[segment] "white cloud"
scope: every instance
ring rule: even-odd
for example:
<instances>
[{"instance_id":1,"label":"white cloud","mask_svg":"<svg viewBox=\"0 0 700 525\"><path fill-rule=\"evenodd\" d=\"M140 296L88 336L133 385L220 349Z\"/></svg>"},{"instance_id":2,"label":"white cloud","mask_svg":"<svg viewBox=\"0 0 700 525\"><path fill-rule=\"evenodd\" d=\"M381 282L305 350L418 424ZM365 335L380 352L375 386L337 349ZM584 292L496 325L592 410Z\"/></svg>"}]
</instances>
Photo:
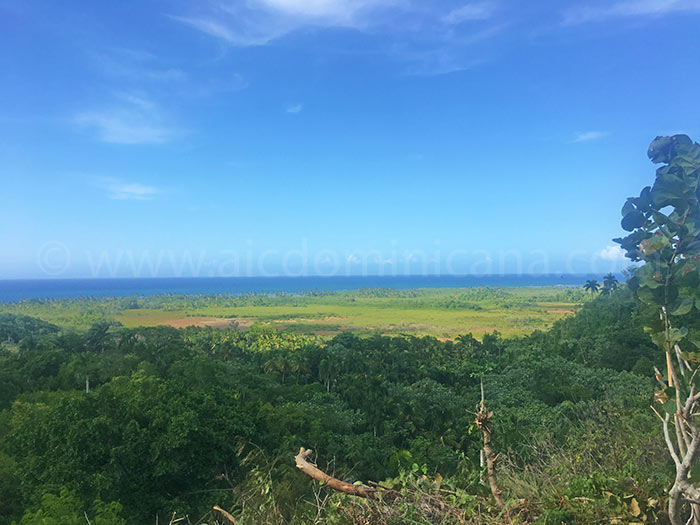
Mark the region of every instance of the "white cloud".
<instances>
[{"instance_id":1,"label":"white cloud","mask_svg":"<svg viewBox=\"0 0 700 525\"><path fill-rule=\"evenodd\" d=\"M268 45L298 30L325 28L346 28L381 37L381 50L408 64L408 73L422 75L444 74L465 69L484 61L484 53L474 49L477 44L501 34L507 24L502 20L494 23L490 20L495 10L495 0L480 0L459 4L451 2L438 7L425 5L414 0L224 0L216 2L210 1L190 5L189 12L169 15L172 19L187 25L205 34L237 47Z\"/></svg>"},{"instance_id":2,"label":"white cloud","mask_svg":"<svg viewBox=\"0 0 700 525\"><path fill-rule=\"evenodd\" d=\"M134 112L119 110L107 110L105 111L86 112L78 115L75 121L82 126L94 129L99 140L103 142L119 144L158 144L167 142L172 136L171 130L151 123L142 115Z\"/></svg>"},{"instance_id":3,"label":"white cloud","mask_svg":"<svg viewBox=\"0 0 700 525\"><path fill-rule=\"evenodd\" d=\"M317 18L324 18L328 20L332 20L336 23L350 23L359 12L383 4L390 3L385 0L258 0L258 4L287 14L304 17Z\"/></svg>"},{"instance_id":4,"label":"white cloud","mask_svg":"<svg viewBox=\"0 0 700 525\"><path fill-rule=\"evenodd\" d=\"M154 187L134 182L127 182L118 178L106 177L98 180L98 186L108 191L109 199L120 200L151 200L162 191Z\"/></svg>"},{"instance_id":5,"label":"white cloud","mask_svg":"<svg viewBox=\"0 0 700 525\"><path fill-rule=\"evenodd\" d=\"M369 13L378 8L394 4L397 0L252 0L246 1L235 0L227 2L212 3L201 13L190 15L170 15L171 18L190 26L210 36L223 40L232 45L241 47L265 45L294 31L306 26L329 27L361 27L366 25Z\"/></svg>"},{"instance_id":6,"label":"white cloud","mask_svg":"<svg viewBox=\"0 0 700 525\"><path fill-rule=\"evenodd\" d=\"M604 20L611 18L649 16L660 16L672 13L689 12L700 12L700 0L626 0L606 4L601 6L577 6L564 11L564 25L571 25Z\"/></svg>"},{"instance_id":7,"label":"white cloud","mask_svg":"<svg viewBox=\"0 0 700 525\"><path fill-rule=\"evenodd\" d=\"M293 105L291 105L286 108L286 113L292 114L296 114L300 113L303 109L303 104L299 103Z\"/></svg>"},{"instance_id":8,"label":"white cloud","mask_svg":"<svg viewBox=\"0 0 700 525\"><path fill-rule=\"evenodd\" d=\"M142 96L130 94L122 94L117 97L121 100L120 104L105 109L82 112L75 116L75 122L80 126L92 130L100 141L109 143L122 144L160 144L169 141L175 134L175 130L167 126L163 122L156 104Z\"/></svg>"},{"instance_id":9,"label":"white cloud","mask_svg":"<svg viewBox=\"0 0 700 525\"><path fill-rule=\"evenodd\" d=\"M223 93L230 93L240 91L248 87L248 81L239 74L216 67L199 68L196 74L189 74L179 67L150 53L138 50L123 48L111 48L105 51L90 52L89 55L97 68L108 77L111 84L118 82L127 90L171 95L189 97L207 97Z\"/></svg>"},{"instance_id":10,"label":"white cloud","mask_svg":"<svg viewBox=\"0 0 700 525\"><path fill-rule=\"evenodd\" d=\"M258 24L248 25L239 21L240 26L235 22L230 25L215 20L206 15L204 16L171 16L171 18L190 26L208 35L225 41L233 45L243 47L264 45L275 39L281 37L292 29L283 27L275 28L272 24L256 25Z\"/></svg>"},{"instance_id":11,"label":"white cloud","mask_svg":"<svg viewBox=\"0 0 700 525\"><path fill-rule=\"evenodd\" d=\"M462 6L451 11L442 18L443 22L450 25L458 24L469 21L480 20L485 20L491 17L495 9L495 5L490 2L474 2Z\"/></svg>"},{"instance_id":12,"label":"white cloud","mask_svg":"<svg viewBox=\"0 0 700 525\"><path fill-rule=\"evenodd\" d=\"M573 143L587 142L597 140L604 138L609 135L609 132L599 131L588 131L577 133L575 137L570 141Z\"/></svg>"},{"instance_id":13,"label":"white cloud","mask_svg":"<svg viewBox=\"0 0 700 525\"><path fill-rule=\"evenodd\" d=\"M625 260L625 253L619 245L608 245L597 254L602 259L609 261L616 262Z\"/></svg>"},{"instance_id":14,"label":"white cloud","mask_svg":"<svg viewBox=\"0 0 700 525\"><path fill-rule=\"evenodd\" d=\"M347 261L352 264L360 263L361 261L361 259L355 255L353 254L351 254L347 256Z\"/></svg>"}]
</instances>

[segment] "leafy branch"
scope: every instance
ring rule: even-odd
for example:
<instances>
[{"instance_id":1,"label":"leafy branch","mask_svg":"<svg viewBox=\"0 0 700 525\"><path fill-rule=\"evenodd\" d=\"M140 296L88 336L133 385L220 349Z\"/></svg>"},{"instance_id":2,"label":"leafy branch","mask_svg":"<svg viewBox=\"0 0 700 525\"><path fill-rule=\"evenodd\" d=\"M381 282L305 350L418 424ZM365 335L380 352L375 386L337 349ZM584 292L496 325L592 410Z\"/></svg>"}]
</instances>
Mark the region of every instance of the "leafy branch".
<instances>
[{"instance_id":1,"label":"leafy branch","mask_svg":"<svg viewBox=\"0 0 700 525\"><path fill-rule=\"evenodd\" d=\"M645 328L656 345L666 354L666 376L657 371L657 380L663 389L655 393L655 402L662 407L660 411L653 407L662 422L666 444L676 469L675 481L669 492L669 519L673 525L681 525L684 503L690 504L690 522L700 525L700 496L698 462L700 455L700 374L699 341L692 338L683 323L684 318L700 309L700 146L685 135L658 137L650 144L648 154L653 163L664 164L657 169L654 186L644 188L638 197L628 199L622 209L622 228L631 233L617 240L631 261L644 263L634 270L628 285L641 301L658 309L658 319Z\"/></svg>"}]
</instances>

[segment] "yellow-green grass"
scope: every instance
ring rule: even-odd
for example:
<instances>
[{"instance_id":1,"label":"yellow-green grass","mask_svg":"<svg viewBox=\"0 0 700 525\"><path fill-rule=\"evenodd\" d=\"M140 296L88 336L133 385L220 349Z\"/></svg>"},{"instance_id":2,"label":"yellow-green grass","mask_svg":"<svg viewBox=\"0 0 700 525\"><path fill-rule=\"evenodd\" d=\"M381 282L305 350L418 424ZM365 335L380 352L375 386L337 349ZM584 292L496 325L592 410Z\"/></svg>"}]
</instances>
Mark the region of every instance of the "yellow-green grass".
<instances>
[{"instance_id":1,"label":"yellow-green grass","mask_svg":"<svg viewBox=\"0 0 700 525\"><path fill-rule=\"evenodd\" d=\"M279 329L328 336L346 330L364 333L434 335L444 339L468 332L478 337L496 330L507 336L523 335L538 329L547 329L558 319L574 313L586 298L580 291L556 287L523 288L446 289L391 291L355 291L331 293L326 295L229 298L218 296L192 298L173 296L140 299L138 307L124 307L124 300L80 300L0 305L0 310L34 316L59 325L84 329L97 319L109 319L117 321L127 327L169 325L180 327L192 324L222 327L229 326L229 319L244 330L254 322L269 323Z\"/></svg>"},{"instance_id":2,"label":"yellow-green grass","mask_svg":"<svg viewBox=\"0 0 700 525\"><path fill-rule=\"evenodd\" d=\"M316 298L313 304L223 307L219 306L199 307L190 311L126 310L117 319L127 326L158 324L183 316L202 318L212 317L240 319L243 327L248 326L251 319L272 324L278 328L328 335L344 330L391 334L410 333L451 338L461 333L471 333L478 337L496 330L507 336L527 334L537 329L547 329L556 320L573 313L580 305L580 301L533 301L531 299L549 295L550 289L508 289L514 295L505 299L474 300L473 304L480 309L434 307L425 305L413 306L419 300L424 303L432 297L448 295L443 290L417 298L354 297L351 303L334 296Z\"/></svg>"},{"instance_id":3,"label":"yellow-green grass","mask_svg":"<svg viewBox=\"0 0 700 525\"><path fill-rule=\"evenodd\" d=\"M531 306L505 309L499 308L478 310L443 310L426 308L416 309L378 307L366 304L354 306L327 305L319 304L295 307L273 306L256 306L233 308L200 308L195 315L206 317L230 317L255 318L260 321L272 323L279 328L284 328L288 325L313 325L316 331L323 331L324 325L329 332L347 329L378 331L384 333L410 333L435 335L443 337L452 337L458 334L470 332L477 336L497 330L505 335L518 335L549 327L555 321L575 309L577 305L564 303L548 304L536 303ZM128 311L118 319L126 325L144 324L146 317L133 315L137 312ZM157 324L162 312L154 312L148 316L150 323Z\"/></svg>"}]
</instances>

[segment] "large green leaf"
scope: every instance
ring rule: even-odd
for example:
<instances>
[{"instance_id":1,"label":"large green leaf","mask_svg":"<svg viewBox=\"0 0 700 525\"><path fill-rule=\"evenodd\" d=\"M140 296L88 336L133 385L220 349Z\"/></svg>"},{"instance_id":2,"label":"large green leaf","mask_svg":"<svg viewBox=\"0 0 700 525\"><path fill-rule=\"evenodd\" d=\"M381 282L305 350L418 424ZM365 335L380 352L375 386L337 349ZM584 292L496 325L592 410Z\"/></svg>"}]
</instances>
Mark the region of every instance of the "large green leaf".
<instances>
[{"instance_id":1,"label":"large green leaf","mask_svg":"<svg viewBox=\"0 0 700 525\"><path fill-rule=\"evenodd\" d=\"M643 240L640 244L640 248L643 254L647 256L651 255L661 250L666 247L670 247L671 243L665 236L656 234L651 238Z\"/></svg>"},{"instance_id":2,"label":"large green leaf","mask_svg":"<svg viewBox=\"0 0 700 525\"><path fill-rule=\"evenodd\" d=\"M669 173L661 177L658 177L651 191L651 197L654 203L657 207L662 208L684 200L688 190L687 186L682 179Z\"/></svg>"},{"instance_id":3,"label":"large green leaf","mask_svg":"<svg viewBox=\"0 0 700 525\"><path fill-rule=\"evenodd\" d=\"M648 150L648 156L653 163L669 162L671 155L671 148L674 141L674 137L664 136L658 136L651 143Z\"/></svg>"},{"instance_id":4,"label":"large green leaf","mask_svg":"<svg viewBox=\"0 0 700 525\"><path fill-rule=\"evenodd\" d=\"M669 312L671 315L678 316L685 315L691 311L694 302L692 298L684 298L677 300L674 304L669 307Z\"/></svg>"},{"instance_id":5,"label":"large green leaf","mask_svg":"<svg viewBox=\"0 0 700 525\"><path fill-rule=\"evenodd\" d=\"M636 207L634 204L635 199L629 197L623 206L623 207L621 211L623 217L634 211L636 211Z\"/></svg>"},{"instance_id":6,"label":"large green leaf","mask_svg":"<svg viewBox=\"0 0 700 525\"><path fill-rule=\"evenodd\" d=\"M650 263L648 263L638 270L637 275L640 287L646 287L652 289L659 288L665 284L665 279L661 269Z\"/></svg>"},{"instance_id":7,"label":"large green leaf","mask_svg":"<svg viewBox=\"0 0 700 525\"><path fill-rule=\"evenodd\" d=\"M676 402L675 399L671 398L669 400L665 402L662 406L664 411L670 415L672 415L676 412L677 408Z\"/></svg>"},{"instance_id":8,"label":"large green leaf","mask_svg":"<svg viewBox=\"0 0 700 525\"><path fill-rule=\"evenodd\" d=\"M641 191L636 203L638 209L645 210L650 207L653 203L651 197L651 187L647 186Z\"/></svg>"},{"instance_id":9,"label":"large green leaf","mask_svg":"<svg viewBox=\"0 0 700 525\"><path fill-rule=\"evenodd\" d=\"M632 231L644 225L646 221L644 214L636 210L627 213L623 218L621 222L622 228L626 231Z\"/></svg>"},{"instance_id":10,"label":"large green leaf","mask_svg":"<svg viewBox=\"0 0 700 525\"><path fill-rule=\"evenodd\" d=\"M688 330L684 326L680 328L671 328L669 331L669 336L672 342L677 342L681 341L684 337L688 335Z\"/></svg>"}]
</instances>

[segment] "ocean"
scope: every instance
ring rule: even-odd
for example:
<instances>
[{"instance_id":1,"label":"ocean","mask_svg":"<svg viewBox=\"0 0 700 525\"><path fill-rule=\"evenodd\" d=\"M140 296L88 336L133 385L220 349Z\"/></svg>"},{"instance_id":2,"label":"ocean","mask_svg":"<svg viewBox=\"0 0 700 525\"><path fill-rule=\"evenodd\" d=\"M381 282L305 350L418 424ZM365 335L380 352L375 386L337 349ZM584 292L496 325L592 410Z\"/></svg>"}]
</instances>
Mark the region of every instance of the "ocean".
<instances>
[{"instance_id":1,"label":"ocean","mask_svg":"<svg viewBox=\"0 0 700 525\"><path fill-rule=\"evenodd\" d=\"M35 298L72 298L90 296L126 296L168 294L234 294L257 293L299 293L317 291L333 291L373 288L409 289L416 288L455 288L489 286L499 287L528 286L580 286L588 279L601 279L600 275L547 274L543 275L423 275L391 276L267 277L159 278L70 279L0 280L0 302L12 302Z\"/></svg>"}]
</instances>

